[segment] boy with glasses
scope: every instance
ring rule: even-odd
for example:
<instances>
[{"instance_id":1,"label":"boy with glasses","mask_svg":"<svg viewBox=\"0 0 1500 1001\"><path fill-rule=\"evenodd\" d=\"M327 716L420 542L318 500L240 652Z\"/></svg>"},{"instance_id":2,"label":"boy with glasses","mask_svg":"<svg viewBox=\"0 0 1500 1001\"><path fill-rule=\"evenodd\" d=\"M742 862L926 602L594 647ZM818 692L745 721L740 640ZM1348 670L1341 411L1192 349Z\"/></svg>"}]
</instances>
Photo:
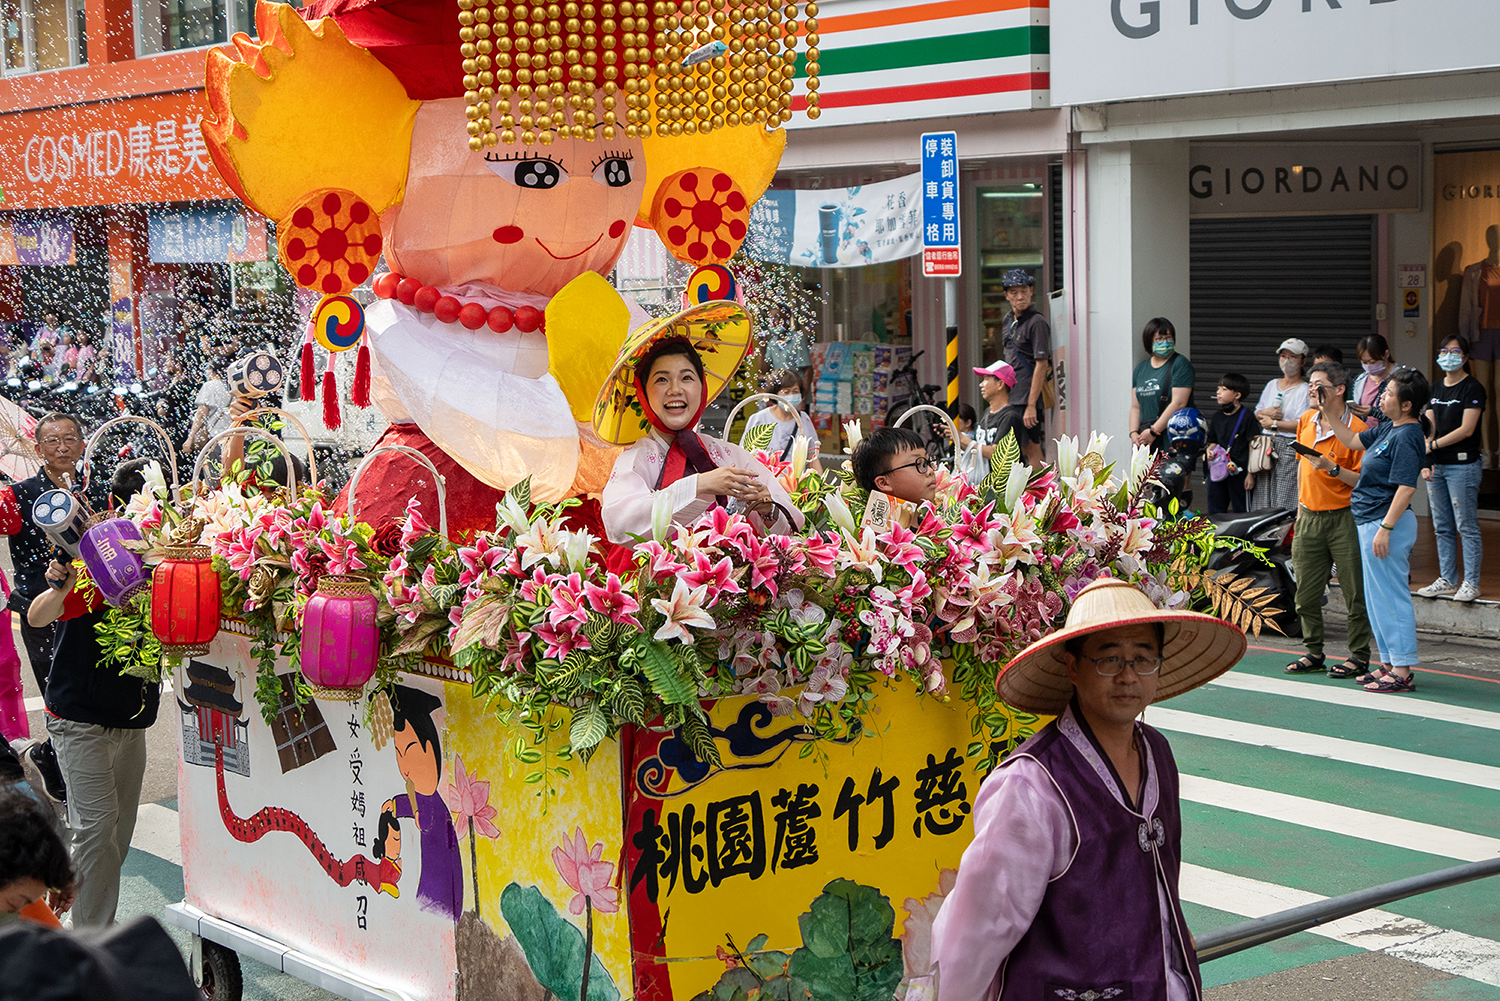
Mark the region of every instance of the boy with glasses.
<instances>
[{"instance_id":1,"label":"boy with glasses","mask_svg":"<svg viewBox=\"0 0 1500 1001\"><path fill-rule=\"evenodd\" d=\"M923 438L911 429L886 427L875 430L855 447L851 463L853 475L861 488L871 491L878 491L913 504L934 501L936 496L936 465L928 458Z\"/></svg>"}]
</instances>

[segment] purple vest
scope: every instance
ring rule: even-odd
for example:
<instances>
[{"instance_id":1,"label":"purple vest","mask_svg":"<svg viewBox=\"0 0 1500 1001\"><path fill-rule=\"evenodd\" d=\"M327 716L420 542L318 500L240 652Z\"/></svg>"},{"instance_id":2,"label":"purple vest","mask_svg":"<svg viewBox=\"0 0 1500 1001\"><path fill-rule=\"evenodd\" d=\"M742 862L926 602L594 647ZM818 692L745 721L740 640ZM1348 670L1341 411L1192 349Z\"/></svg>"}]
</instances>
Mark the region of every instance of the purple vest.
<instances>
[{"instance_id":1,"label":"purple vest","mask_svg":"<svg viewBox=\"0 0 1500 1001\"><path fill-rule=\"evenodd\" d=\"M1164 1001L1167 995L1166 952L1163 947L1158 888L1165 888L1176 951L1186 957L1192 996L1202 998L1198 964L1178 899L1181 834L1177 771L1167 740L1144 723L1137 728L1149 745L1160 792L1155 816L1148 818L1122 807L1077 747L1052 723L1008 759L1028 756L1042 765L1057 784L1074 818L1079 844L1067 871L1050 882L1038 914L1000 969L1000 1001L1057 1001L1074 998L1095 1001Z\"/></svg>"}]
</instances>

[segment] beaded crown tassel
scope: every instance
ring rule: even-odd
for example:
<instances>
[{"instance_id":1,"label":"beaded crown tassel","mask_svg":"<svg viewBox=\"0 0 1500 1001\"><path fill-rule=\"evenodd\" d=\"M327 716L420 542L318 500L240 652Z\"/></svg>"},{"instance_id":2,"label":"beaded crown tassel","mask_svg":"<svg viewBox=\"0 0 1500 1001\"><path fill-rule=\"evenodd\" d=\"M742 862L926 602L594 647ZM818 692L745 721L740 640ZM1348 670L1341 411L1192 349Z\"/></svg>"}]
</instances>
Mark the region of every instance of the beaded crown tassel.
<instances>
[{"instance_id":1,"label":"beaded crown tassel","mask_svg":"<svg viewBox=\"0 0 1500 1001\"><path fill-rule=\"evenodd\" d=\"M819 117L817 3L795 4L760 4L729 0L674 0L509 4L487 0L457 0L469 147L474 150L499 144L548 144L558 137L613 139L622 130L627 137L702 135L723 127L754 123L774 128L790 120L800 34L805 36L807 117Z\"/></svg>"}]
</instances>

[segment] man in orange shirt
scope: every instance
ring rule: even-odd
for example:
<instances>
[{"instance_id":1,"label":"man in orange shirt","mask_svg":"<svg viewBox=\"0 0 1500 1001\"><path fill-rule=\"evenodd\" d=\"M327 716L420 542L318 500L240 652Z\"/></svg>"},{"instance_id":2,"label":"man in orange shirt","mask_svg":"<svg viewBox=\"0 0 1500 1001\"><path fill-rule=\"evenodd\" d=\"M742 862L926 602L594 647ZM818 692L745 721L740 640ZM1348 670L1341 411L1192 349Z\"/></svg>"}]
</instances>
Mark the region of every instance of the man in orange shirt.
<instances>
[{"instance_id":1,"label":"man in orange shirt","mask_svg":"<svg viewBox=\"0 0 1500 1001\"><path fill-rule=\"evenodd\" d=\"M1358 432L1368 426L1345 406L1346 386L1343 367L1333 362L1315 364L1308 376L1310 407L1298 421L1296 442L1319 453L1317 458L1299 455L1298 512L1291 555L1296 575L1295 609L1300 619L1306 654L1286 666L1287 673L1305 673L1324 670L1332 678L1352 678L1367 673L1371 643L1371 631L1364 601L1359 540L1350 507L1350 496L1359 476L1362 452L1347 448L1324 422L1319 406L1324 397L1339 400L1339 420ZM1322 597L1335 564L1348 613L1348 657L1341 665L1325 666Z\"/></svg>"}]
</instances>

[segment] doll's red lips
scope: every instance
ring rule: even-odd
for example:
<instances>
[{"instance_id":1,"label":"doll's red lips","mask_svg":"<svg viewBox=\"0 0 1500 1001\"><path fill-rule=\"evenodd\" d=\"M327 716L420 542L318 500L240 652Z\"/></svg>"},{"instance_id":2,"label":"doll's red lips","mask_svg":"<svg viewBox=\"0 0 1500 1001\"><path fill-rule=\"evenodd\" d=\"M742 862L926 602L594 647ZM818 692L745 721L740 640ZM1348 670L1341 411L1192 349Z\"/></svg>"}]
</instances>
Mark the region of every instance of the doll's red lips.
<instances>
[{"instance_id":1,"label":"doll's red lips","mask_svg":"<svg viewBox=\"0 0 1500 1001\"><path fill-rule=\"evenodd\" d=\"M541 248L556 260L566 260L573 259L584 254L593 249L602 238L602 234L583 250L573 255L560 256L555 254L539 239L535 240Z\"/></svg>"}]
</instances>

